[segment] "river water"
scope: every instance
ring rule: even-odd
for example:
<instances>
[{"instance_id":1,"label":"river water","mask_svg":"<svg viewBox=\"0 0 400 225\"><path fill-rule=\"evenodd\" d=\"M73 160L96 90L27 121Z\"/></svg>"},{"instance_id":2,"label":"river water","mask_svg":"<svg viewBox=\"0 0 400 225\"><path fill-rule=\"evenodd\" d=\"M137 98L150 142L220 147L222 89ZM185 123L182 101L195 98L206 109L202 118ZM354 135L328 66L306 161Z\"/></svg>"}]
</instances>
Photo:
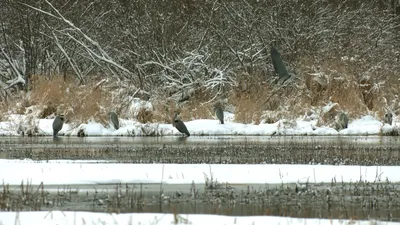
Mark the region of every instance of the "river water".
<instances>
[{"instance_id":1,"label":"river water","mask_svg":"<svg viewBox=\"0 0 400 225\"><path fill-rule=\"evenodd\" d=\"M77 210L103 212L145 212L198 213L233 215L271 215L316 218L378 219L400 221L400 190L399 183L386 182L382 183L344 183L301 184L301 188L295 184L240 184L224 185L214 188L208 188L201 184L184 185L174 184L128 184L114 183L98 185L61 185L25 186L23 191L21 185L13 186L1 185L4 194L0 198L0 202L12 202L7 206L0 204L0 210ZM197 137L186 138L178 137L88 137L84 138L62 137L55 139L48 137L25 138L21 137L0 137L0 158L11 159L22 159L29 158L34 160L73 159L107 160L123 163L245 163L251 164L264 163L348 165L400 165L400 145L398 137L373 136L363 137L352 136L348 137L306 137L302 136L284 137L275 136L269 137L253 137L233 136L213 137L209 136Z\"/></svg>"}]
</instances>

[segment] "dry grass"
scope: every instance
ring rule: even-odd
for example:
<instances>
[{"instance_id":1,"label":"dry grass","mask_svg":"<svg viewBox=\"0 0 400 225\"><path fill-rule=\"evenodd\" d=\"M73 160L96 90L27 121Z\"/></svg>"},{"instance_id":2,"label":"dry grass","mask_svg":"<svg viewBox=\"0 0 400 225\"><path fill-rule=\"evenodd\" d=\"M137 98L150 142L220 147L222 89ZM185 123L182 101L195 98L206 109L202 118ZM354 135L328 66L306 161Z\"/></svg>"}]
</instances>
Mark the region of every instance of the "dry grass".
<instances>
[{"instance_id":1,"label":"dry grass","mask_svg":"<svg viewBox=\"0 0 400 225\"><path fill-rule=\"evenodd\" d=\"M273 123L282 118L290 118L299 116L300 114L304 114L304 112L309 106L307 99L302 93L304 91L301 86L295 86L278 88L275 84L269 84L264 76L252 74L251 80L247 75L242 75L238 77L238 86L233 89L229 98L229 100L235 107L235 120L238 122L259 124L263 120L268 123Z\"/></svg>"},{"instance_id":2,"label":"dry grass","mask_svg":"<svg viewBox=\"0 0 400 225\"><path fill-rule=\"evenodd\" d=\"M398 92L397 88L400 83L392 71L379 67L375 68L360 61L343 60L335 58L328 59L315 63L314 59L304 58L298 63L298 67L305 79L303 80L309 92L309 103L313 106L322 106L330 101L338 103L340 109L347 112L353 117L367 114L373 112L377 115L383 115L384 110L396 108L386 101L394 100ZM325 83L321 85L321 82L317 82L316 76L310 75L318 72L323 75L324 79L322 79ZM316 64L320 65L317 69L311 67Z\"/></svg>"},{"instance_id":3,"label":"dry grass","mask_svg":"<svg viewBox=\"0 0 400 225\"><path fill-rule=\"evenodd\" d=\"M266 76L259 72L249 75L239 74L236 78L238 85L230 90L228 100L235 108L235 118L237 122L258 124L262 120L268 123L273 123L283 118L293 119L303 115L311 108L317 109L326 106L328 102L334 102L338 104L326 115L321 115L321 123L329 123L336 114L342 110L346 112L350 118L354 118L371 113L379 118L388 110L398 114L400 113L398 101L398 88L400 84L395 71L389 66L377 66L366 62L360 59L348 59L337 57L328 57L324 56L311 57L305 56L293 64L296 69L297 77L294 85L281 88L267 82ZM177 110L181 112L181 117L185 120L204 118L209 118L213 115L211 105L200 104L210 99L210 93L200 91L186 104ZM178 109L171 104L170 108ZM320 79L315 75L320 73ZM174 115L168 115L169 119Z\"/></svg>"},{"instance_id":4,"label":"dry grass","mask_svg":"<svg viewBox=\"0 0 400 225\"><path fill-rule=\"evenodd\" d=\"M213 117L212 103L204 104L211 99L211 93L202 88L198 88L193 94L190 98L190 100L184 103L178 103L172 100L168 101L164 101L161 99L158 101L153 103L154 108L153 119L154 122L161 122L172 123L173 121L175 111L180 114L180 118L184 121L196 119L200 119L211 118Z\"/></svg>"},{"instance_id":5,"label":"dry grass","mask_svg":"<svg viewBox=\"0 0 400 225\"><path fill-rule=\"evenodd\" d=\"M154 111L152 115L152 120L156 122L160 122L171 123L172 125L174 115L174 111L177 110L177 106L175 102L170 100L171 101L165 101L159 100L161 101L154 102L153 105Z\"/></svg>"},{"instance_id":6,"label":"dry grass","mask_svg":"<svg viewBox=\"0 0 400 225\"><path fill-rule=\"evenodd\" d=\"M371 95L367 96L365 94L368 90L368 86L362 86L360 83L360 79L363 70L361 66L354 62L345 63L339 59L327 59L319 63L319 69L310 69L312 64L309 59L303 59L303 61L298 64L303 66L299 68L303 71L305 84L310 93L310 104L314 106L318 106L325 102L331 101L339 104L341 109L353 113L365 113L368 108L368 102L371 102L375 96ZM322 76L322 83L317 81L318 79L316 75L311 75L319 72Z\"/></svg>"},{"instance_id":7,"label":"dry grass","mask_svg":"<svg viewBox=\"0 0 400 225\"><path fill-rule=\"evenodd\" d=\"M141 108L138 113L137 116L137 120L142 123L152 122L154 121L153 119L154 115L153 117L153 111L148 110L144 108Z\"/></svg>"},{"instance_id":8,"label":"dry grass","mask_svg":"<svg viewBox=\"0 0 400 225\"><path fill-rule=\"evenodd\" d=\"M211 118L213 114L212 111L212 105L210 104L203 104L206 102L210 99L211 99L211 93L203 88L198 88L194 93L188 103L180 107L178 107L177 111L179 111L182 120L187 120L200 119Z\"/></svg>"},{"instance_id":9,"label":"dry grass","mask_svg":"<svg viewBox=\"0 0 400 225\"><path fill-rule=\"evenodd\" d=\"M233 89L228 100L235 106L235 119L237 122L250 123L259 123L262 118L268 123L272 123L282 118L294 118L304 114L307 109L314 108L318 108L324 106L329 102L339 103L332 112L338 112L342 110L348 113L350 117L356 117L373 112L377 116L383 116L385 110L399 111L396 107L396 102L399 82L396 77L394 72L383 67L374 67L366 64L360 60L344 60L336 58L325 58L319 61L317 59L309 57L305 57L297 62L295 66L298 78L295 85L278 89L275 85L267 83L265 77L253 73L251 76L239 75L237 79L239 85ZM322 115L321 122L323 123L331 120L332 115ZM320 73L320 79L315 75ZM318 64L318 69L313 66Z\"/></svg>"},{"instance_id":10,"label":"dry grass","mask_svg":"<svg viewBox=\"0 0 400 225\"><path fill-rule=\"evenodd\" d=\"M1 121L11 112L17 114L24 114L26 110L27 107L31 106L28 95L24 91L20 91L22 92L16 93L5 101L1 101L0 104L0 117Z\"/></svg>"},{"instance_id":11,"label":"dry grass","mask_svg":"<svg viewBox=\"0 0 400 225\"><path fill-rule=\"evenodd\" d=\"M250 79L247 75L242 75L238 77L238 87L234 88L228 100L235 106L235 119L237 122L250 123L254 122L257 124L259 123L266 101L268 97L268 93L271 93L271 89L267 83L259 80L260 79L254 80Z\"/></svg>"},{"instance_id":12,"label":"dry grass","mask_svg":"<svg viewBox=\"0 0 400 225\"><path fill-rule=\"evenodd\" d=\"M319 61L317 57L304 57L293 65L297 74L296 84L288 87L278 88L273 84L268 83L265 75L260 72L250 75L239 74L236 78L238 85L227 92L228 96L228 102L235 107L235 118L237 122L258 124L262 120L268 123L273 123L283 118L292 119L302 115L311 108L319 108L331 101L339 104L332 112L346 111L351 119L353 118L370 113L380 117L388 110L398 113L398 87L400 83L396 76L396 72L383 67L374 67L359 60L343 60L339 58L325 58ZM29 96L23 93L14 97L13 101L8 103L8 107L2 103L3 110L13 109L15 113L25 114L28 106L41 105L40 118L45 118L53 114L65 113L67 122L72 121L77 123L86 122L91 118L103 122L107 121L107 112L114 109L111 100L111 95L108 91L101 88L94 89L96 81L90 82L84 86L77 86L75 80L64 80L62 76L49 77L36 75L32 80L32 89ZM179 112L182 120L213 118L212 102L206 104L213 96L211 92L199 87L192 95L189 101L182 103L160 99L152 102L154 110L150 111L143 108L137 114L138 121L143 123L152 122L160 122L171 123L175 111ZM332 115L321 115L321 123L326 123L331 120ZM114 99L114 107L121 101ZM320 74L320 79L314 74ZM319 65L316 69L314 65Z\"/></svg>"},{"instance_id":13,"label":"dry grass","mask_svg":"<svg viewBox=\"0 0 400 225\"><path fill-rule=\"evenodd\" d=\"M40 115L41 119L53 114L66 114L66 121L82 122L86 122L90 119L105 120L107 113L110 109L106 108L111 106L111 101L110 94L106 91L104 91L100 88L93 89L95 82L88 82L88 84L84 86L78 86L74 80L70 80L64 81L62 76L47 77L43 76L36 76L32 81L32 86L30 102L31 105L42 105L43 109Z\"/></svg>"}]
</instances>

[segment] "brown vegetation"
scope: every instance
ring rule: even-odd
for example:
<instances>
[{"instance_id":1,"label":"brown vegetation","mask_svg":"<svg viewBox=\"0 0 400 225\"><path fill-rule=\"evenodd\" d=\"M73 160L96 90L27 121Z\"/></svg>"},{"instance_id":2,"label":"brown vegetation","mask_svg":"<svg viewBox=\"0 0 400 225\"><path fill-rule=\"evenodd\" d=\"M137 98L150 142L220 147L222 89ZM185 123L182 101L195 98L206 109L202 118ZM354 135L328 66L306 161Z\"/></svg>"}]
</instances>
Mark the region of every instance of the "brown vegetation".
<instances>
[{"instance_id":1,"label":"brown vegetation","mask_svg":"<svg viewBox=\"0 0 400 225\"><path fill-rule=\"evenodd\" d=\"M92 88L96 82L90 82L86 85L79 86L72 80L64 80L62 76L53 76L49 78L42 76L36 76L32 83L30 105L41 105L42 109L39 118L45 118L53 114L66 114L66 121L81 122L86 122L90 119L105 120L108 112L111 108L111 100L110 93L99 88Z\"/></svg>"},{"instance_id":2,"label":"brown vegetation","mask_svg":"<svg viewBox=\"0 0 400 225\"><path fill-rule=\"evenodd\" d=\"M26 108L32 105L42 105L41 118L56 113L64 113L79 121L84 122L91 118L103 119L112 104L119 107L112 109L124 117L132 117L121 112L129 106L131 98L140 96L140 92L152 100L154 111L141 109L135 117L141 122L170 122L174 111L180 111L182 120L213 118L212 103L220 97L213 99L216 93L222 93L228 100L228 104L236 115L236 121L246 123L275 122L282 118L296 118L312 108L320 108L330 102L338 103L337 110L345 110L352 118L369 113L381 116L385 110L389 109L398 114L398 79L400 48L398 6L381 1L323 2L312 0L302 1L196 2L186 5L177 0L166 3L146 1L112 3L102 0L91 10L87 11L88 3L84 1L71 5L54 2L52 6L25 1L23 5L6 1L1 8L7 26L0 42L5 50L1 59L9 56L11 62L26 62L25 66L17 67L22 63L15 63L16 70L6 79L1 79L5 85L14 79L18 70L24 71L23 78L29 81L24 88L19 80L19 85L26 90L31 90L30 97L18 97L18 90L15 99L18 113L25 113ZM274 45L280 52L283 59L297 74L294 84L280 89L269 81L273 76L269 50ZM94 88L96 76L110 70L107 77L115 88L107 90ZM177 92L190 93L190 100L178 103ZM119 94L112 99L109 90L118 90ZM55 14L53 7L61 13L51 17L42 12ZM20 40L36 40L32 42L21 41L22 45L15 45ZM107 16L99 20L97 15L104 15L108 9ZM74 20L78 15L84 15L78 21ZM3 94L0 90L0 99L3 103ZM238 11L242 15L236 18Z\"/></svg>"},{"instance_id":3,"label":"brown vegetation","mask_svg":"<svg viewBox=\"0 0 400 225\"><path fill-rule=\"evenodd\" d=\"M182 120L187 120L200 119L211 118L213 114L212 108L212 104L204 104L211 99L211 92L204 89L205 88L199 88L201 89L196 90L193 95L187 103L182 104L177 110L180 114Z\"/></svg>"},{"instance_id":4,"label":"brown vegetation","mask_svg":"<svg viewBox=\"0 0 400 225\"><path fill-rule=\"evenodd\" d=\"M310 108L318 108L324 106L330 101L338 103L334 111L345 110L353 117L367 114L368 110L376 112L378 116L382 116L384 107L389 107L386 99L394 98L399 83L396 79L384 84L381 89L372 87L373 83L378 82L368 77L360 77L361 71L356 70L361 67L356 64L348 64L344 67L342 61L334 59L324 61L317 69L305 58L300 64L298 70L300 74L294 85L279 88L267 81L266 76L261 74L253 75L252 79L248 79L248 75L241 75L237 77L238 86L229 91L228 104L232 104L235 109L235 121L245 123L259 123L263 120L268 123L273 123L282 118L293 118L303 115ZM84 86L77 86L74 81L64 81L62 76L54 76L49 78L42 76L35 76L29 98L24 95L16 99L17 104L13 103L9 105L23 115L28 107L34 105L41 105L40 118L45 118L53 114L59 114L63 113L67 115L67 121L84 122L92 118L99 121L105 122L107 113L111 108L111 94L105 89L99 88L93 89L94 82ZM151 122L171 122L175 111L179 112L183 120L188 120L206 118L214 118L212 103L204 104L212 97L212 92L203 89L195 92L188 102L178 104L171 100L164 102L160 100L154 103L154 111L143 109L139 110L136 118L142 123ZM326 122L331 120L330 115L322 115L321 120Z\"/></svg>"}]
</instances>

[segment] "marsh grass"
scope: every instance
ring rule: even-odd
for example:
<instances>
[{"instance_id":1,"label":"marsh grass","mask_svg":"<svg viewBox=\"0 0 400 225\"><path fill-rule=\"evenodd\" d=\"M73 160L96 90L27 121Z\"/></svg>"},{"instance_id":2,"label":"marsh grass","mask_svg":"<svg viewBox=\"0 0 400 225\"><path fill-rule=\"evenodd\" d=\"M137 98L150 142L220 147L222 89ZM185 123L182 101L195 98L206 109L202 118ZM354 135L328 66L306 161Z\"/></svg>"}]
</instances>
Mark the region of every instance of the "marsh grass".
<instances>
[{"instance_id":1,"label":"marsh grass","mask_svg":"<svg viewBox=\"0 0 400 225\"><path fill-rule=\"evenodd\" d=\"M76 195L78 191L75 191L67 186L60 187L57 192L52 194L47 190L43 183L39 185L32 185L32 183L28 181L21 181L21 184L17 187L10 187L10 185L3 183L2 187L2 191L0 194L0 211L38 211L43 210L50 209L54 207L59 207L64 205L72 199L72 195Z\"/></svg>"},{"instance_id":2,"label":"marsh grass","mask_svg":"<svg viewBox=\"0 0 400 225\"><path fill-rule=\"evenodd\" d=\"M6 107L8 109L17 107L17 113L24 114L26 113L26 108L33 106L38 106L40 109L37 116L39 118L45 118L53 114L65 114L66 118L66 122L74 122L79 123L86 122L90 119L95 119L99 121L104 120L109 110L111 110L111 96L109 92L99 88L95 88L95 80L89 81L87 85L76 85L75 80L64 80L63 76L55 76L49 77L38 75L34 75L32 79L32 88L28 95L23 93L19 98L15 98L15 105L10 104Z\"/></svg>"},{"instance_id":3,"label":"marsh grass","mask_svg":"<svg viewBox=\"0 0 400 225\"><path fill-rule=\"evenodd\" d=\"M229 101L235 106L235 121L239 122L248 123L254 123L259 125L262 113L267 102L268 93L271 93L272 88L260 77L255 77L259 79L250 79L248 76L242 75L238 77L238 86L234 89L229 97ZM272 100L268 102L274 108L276 108L272 98Z\"/></svg>"},{"instance_id":4,"label":"marsh grass","mask_svg":"<svg viewBox=\"0 0 400 225\"><path fill-rule=\"evenodd\" d=\"M271 82L272 74L256 70L251 75L239 72L235 75L236 85L226 88L222 94L216 100L223 96L227 98L226 106L232 106L228 109L234 113L236 122L258 124L263 121L269 123L273 123L283 118L288 119L294 119L305 114L308 110L321 108L329 102L334 102L338 104L338 109L345 111L352 119L369 113L381 118L387 109L399 114L397 88L400 84L395 71L383 67L368 65L361 60L343 60L342 58L326 57L322 60L317 57L305 56L294 62L297 74L293 84L282 88ZM31 90L28 94L21 91L10 103L2 103L1 116L12 109L13 113L26 114L29 107L36 106L40 108L39 118L45 118L53 114L60 113L66 114L66 120L78 123L86 122L91 119L105 123L107 112L117 109L121 110L122 99L113 99L110 90L101 87L94 88L97 80L90 81L84 86L76 85L75 79L64 80L63 76L55 76L49 77L38 75L33 75ZM191 96L189 100L180 103L162 96L152 98L153 110L140 109L135 117L140 123L155 122L171 123L174 111L180 112L181 120L209 119L214 117L211 100L215 94L215 90L199 87ZM330 121L325 120L326 115L321 115L320 125L329 125ZM314 67L317 62L319 67Z\"/></svg>"},{"instance_id":5,"label":"marsh grass","mask_svg":"<svg viewBox=\"0 0 400 225\"><path fill-rule=\"evenodd\" d=\"M163 192L147 191L142 183L117 183L104 186L96 186L90 191L80 192L77 188L61 186L57 192L47 192L45 184L37 185L23 185L16 187L11 187L3 183L3 190L0 196L1 210L15 210L19 211L40 210L51 210L55 208L65 211L72 210L115 213L138 212L167 213L174 213L175 222L182 222L185 218L180 214L216 214L242 216L255 215L285 216L305 218L372 219L389 220L400 220L400 190L397 184L385 180L372 183L361 180L348 183L344 183L335 178L329 183L324 183L268 184L255 186L245 185L232 187L228 184L216 189L209 189L202 185L198 185L196 197L192 195L193 187L189 185L180 190ZM3 209L3 205L9 203L11 207ZM53 200L46 202L45 198Z\"/></svg>"},{"instance_id":6,"label":"marsh grass","mask_svg":"<svg viewBox=\"0 0 400 225\"><path fill-rule=\"evenodd\" d=\"M28 145L23 148L15 146L6 151L1 153L2 157L13 159L29 158L35 160L65 159L78 160L76 159L107 160L112 162L131 163L168 163L191 164L204 163L215 164L257 164L261 163L276 164L312 164L335 165L364 165L368 166L377 165L398 165L400 162L400 148L396 145L380 145L372 146L338 142L322 144L318 142L307 142L286 141L279 143L251 144L251 143L219 145L215 146L173 146L157 144L137 146L133 147L126 145L101 146L93 147L54 146L46 148L39 148ZM207 175L208 179L211 179L211 171ZM11 146L8 143L3 146Z\"/></svg>"},{"instance_id":7,"label":"marsh grass","mask_svg":"<svg viewBox=\"0 0 400 225\"><path fill-rule=\"evenodd\" d=\"M274 123L283 118L292 119L304 114L306 109L309 109L311 105L307 101L306 95L304 95L301 84L290 86L278 86L268 81L268 78L262 74L252 74L251 76L245 75L238 75L238 85L233 88L229 96L229 102L232 103L235 108L235 122L260 124L259 123L263 120L268 123Z\"/></svg>"}]
</instances>

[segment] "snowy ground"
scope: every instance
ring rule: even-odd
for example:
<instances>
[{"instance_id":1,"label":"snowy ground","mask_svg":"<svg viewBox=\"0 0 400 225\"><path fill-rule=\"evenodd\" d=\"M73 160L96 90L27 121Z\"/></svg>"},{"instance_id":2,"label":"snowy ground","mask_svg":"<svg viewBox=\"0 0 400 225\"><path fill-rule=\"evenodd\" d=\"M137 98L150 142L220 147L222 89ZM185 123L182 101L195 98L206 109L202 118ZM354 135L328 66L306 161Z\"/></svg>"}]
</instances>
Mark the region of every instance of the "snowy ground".
<instances>
[{"instance_id":1,"label":"snowy ground","mask_svg":"<svg viewBox=\"0 0 400 225\"><path fill-rule=\"evenodd\" d=\"M263 123L258 125L252 124L244 124L232 122L234 117L231 113L225 112L225 124L219 124L219 120L207 119L201 119L190 121L184 121L191 135L306 135L310 136L315 135L373 135L386 134L398 129L398 127L395 122L391 125L385 124L371 116L366 116L349 122L349 128L338 131L330 127L317 127L317 119L301 118L295 121L281 120L273 124ZM59 134L67 136L76 136L80 130L85 132L86 136L155 136L182 135L170 124L143 124L136 121L120 119L120 127L117 131L107 125L106 127L101 124L93 121L86 124L75 125L65 124ZM8 121L0 122L0 135L18 135L18 130L22 127L36 126L39 135L52 135L53 132L52 127L53 119L41 119L33 120L21 115L11 115Z\"/></svg>"},{"instance_id":2,"label":"snowy ground","mask_svg":"<svg viewBox=\"0 0 400 225\"><path fill-rule=\"evenodd\" d=\"M94 225L156 225L187 224L199 225L210 224L241 225L256 225L260 224L277 225L343 225L345 224L360 225L398 224L399 223L372 221L357 221L330 219L305 219L285 217L263 216L255 216L237 217L213 215L182 215L166 214L144 213L114 214L99 213L79 212L67 212L54 211L50 212L0 212L0 224L5 225L83 225L87 224Z\"/></svg>"},{"instance_id":3,"label":"snowy ground","mask_svg":"<svg viewBox=\"0 0 400 225\"><path fill-rule=\"evenodd\" d=\"M161 182L173 184L190 184L194 182L198 184L205 182L205 178L216 180L221 183L227 182L231 184L262 183L285 183L308 182L313 183L326 182L330 182L334 179L338 182L354 182L358 181L379 182L384 182L387 180L393 182L400 182L400 166L342 166L324 165L287 165L283 164L247 165L230 164L226 165L220 164L129 164L107 163L93 163L96 161L83 161L77 162L66 160L34 161L29 160L0 160L0 171L11 171L13 172L1 174L1 178L4 183L17 185L21 184L21 180L27 180L33 184L39 184L42 182L47 185L54 184L91 184L114 183L120 182L125 183L159 183Z\"/></svg>"}]
</instances>

